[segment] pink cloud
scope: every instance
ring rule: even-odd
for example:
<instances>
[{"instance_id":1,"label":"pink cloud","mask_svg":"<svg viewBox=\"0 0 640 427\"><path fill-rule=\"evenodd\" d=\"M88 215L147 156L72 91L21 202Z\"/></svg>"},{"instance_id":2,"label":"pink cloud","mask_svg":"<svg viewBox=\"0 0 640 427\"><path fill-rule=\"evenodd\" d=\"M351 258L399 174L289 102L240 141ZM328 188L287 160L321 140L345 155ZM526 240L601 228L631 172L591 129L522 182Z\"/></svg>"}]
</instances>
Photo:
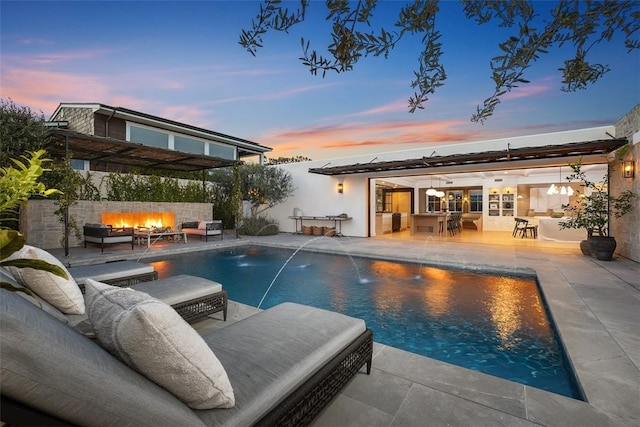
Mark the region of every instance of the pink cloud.
<instances>
[{"instance_id":1,"label":"pink cloud","mask_svg":"<svg viewBox=\"0 0 640 427\"><path fill-rule=\"evenodd\" d=\"M512 100L516 99L532 97L547 93L555 89L555 78L551 77L546 78L540 80L542 82L534 84L530 83L519 86L503 96L503 100Z\"/></svg>"},{"instance_id":2,"label":"pink cloud","mask_svg":"<svg viewBox=\"0 0 640 427\"><path fill-rule=\"evenodd\" d=\"M263 144L272 147L276 153L300 151L296 154L305 154L305 150L329 149L333 151L342 149L393 146L403 145L407 148L412 145L424 145L448 142L462 142L477 139L478 131L467 131L459 128L467 122L460 120L447 120L438 122L387 121L381 122L350 123L305 129L292 129L261 136L257 139Z\"/></svg>"}]
</instances>

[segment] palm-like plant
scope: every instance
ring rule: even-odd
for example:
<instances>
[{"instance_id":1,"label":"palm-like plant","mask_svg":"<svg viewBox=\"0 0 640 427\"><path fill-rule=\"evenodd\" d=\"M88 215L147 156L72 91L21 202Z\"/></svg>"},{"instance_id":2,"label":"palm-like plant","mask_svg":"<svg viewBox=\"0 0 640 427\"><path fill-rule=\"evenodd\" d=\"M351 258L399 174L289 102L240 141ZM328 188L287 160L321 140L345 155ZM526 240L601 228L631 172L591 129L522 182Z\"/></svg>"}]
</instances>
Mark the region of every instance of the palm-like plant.
<instances>
[{"instance_id":1,"label":"palm-like plant","mask_svg":"<svg viewBox=\"0 0 640 427\"><path fill-rule=\"evenodd\" d=\"M19 259L7 260L11 255L22 248L25 243L24 237L17 231L5 227L3 223L10 221L17 221L17 207L25 203L32 195L39 195L45 198L60 191L53 189L46 189L45 185L37 181L45 170L44 165L51 160L42 157L46 154L44 150L38 151L29 153L31 157L23 156L24 161L12 159L16 167L11 166L0 168L0 266L13 266L21 268L27 267L40 270L45 270L62 277L68 279L66 272L59 267L40 260L29 260ZM28 289L16 288L6 282L0 282L1 287L13 291L18 290L33 295ZM6 215L13 214L12 218Z\"/></svg>"}]
</instances>

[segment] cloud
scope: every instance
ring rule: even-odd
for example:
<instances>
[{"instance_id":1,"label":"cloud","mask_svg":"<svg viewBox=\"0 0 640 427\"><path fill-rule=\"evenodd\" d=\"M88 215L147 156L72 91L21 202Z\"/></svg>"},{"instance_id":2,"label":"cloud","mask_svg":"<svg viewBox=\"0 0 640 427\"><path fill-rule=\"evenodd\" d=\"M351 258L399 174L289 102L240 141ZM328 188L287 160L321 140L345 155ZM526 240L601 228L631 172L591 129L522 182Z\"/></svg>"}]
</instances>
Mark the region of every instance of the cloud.
<instances>
[{"instance_id":1,"label":"cloud","mask_svg":"<svg viewBox=\"0 0 640 427\"><path fill-rule=\"evenodd\" d=\"M503 96L503 100L513 100L517 99L534 97L551 92L556 90L556 78L552 77L541 79L540 83L533 84L531 83L524 84L515 88Z\"/></svg>"},{"instance_id":2,"label":"cloud","mask_svg":"<svg viewBox=\"0 0 640 427\"><path fill-rule=\"evenodd\" d=\"M421 145L448 142L463 142L478 139L478 132L474 130L466 130L467 122L460 120L446 120L435 122L391 121L371 122L355 122L303 129L289 129L263 135L257 138L263 144L271 147L279 153L296 151L300 154L305 155L305 150L327 149L332 151L351 148L367 148L394 145Z\"/></svg>"}]
</instances>

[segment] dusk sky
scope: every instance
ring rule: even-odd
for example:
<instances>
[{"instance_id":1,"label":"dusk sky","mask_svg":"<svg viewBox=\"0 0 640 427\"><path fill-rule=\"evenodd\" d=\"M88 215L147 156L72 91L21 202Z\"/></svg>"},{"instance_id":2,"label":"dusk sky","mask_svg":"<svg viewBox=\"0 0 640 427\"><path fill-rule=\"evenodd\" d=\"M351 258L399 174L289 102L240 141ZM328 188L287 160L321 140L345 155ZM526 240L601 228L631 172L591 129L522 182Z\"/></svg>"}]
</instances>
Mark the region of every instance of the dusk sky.
<instances>
[{"instance_id":1,"label":"dusk sky","mask_svg":"<svg viewBox=\"0 0 640 427\"><path fill-rule=\"evenodd\" d=\"M613 124L640 101L640 52L627 53L621 37L594 48L590 60L608 65L613 70L589 89L573 93L561 92L560 66L573 53L570 47L552 51L527 71L526 78L532 81L506 96L494 115L483 125L470 122L471 116L493 90L489 60L500 53L498 46L509 34L491 23L480 26L465 19L460 2L443 2L436 22L443 34L444 65L449 78L420 111L409 113L407 99L414 93L410 85L420 52L420 34L407 39L387 58L363 58L350 73L313 76L300 62L300 37L310 38L312 46L325 53L330 27L324 2L312 1L306 21L287 33L271 32L264 37L264 46L254 58L237 43L241 29L249 29L261 3L253 1L109 1L1 1L0 6L0 96L44 114L47 120L60 102L88 102L119 106L246 139L274 148L268 157L303 155L316 160L366 153L376 153L451 143L576 129ZM391 32L399 9L405 2L383 2L377 7L375 20Z\"/></svg>"}]
</instances>

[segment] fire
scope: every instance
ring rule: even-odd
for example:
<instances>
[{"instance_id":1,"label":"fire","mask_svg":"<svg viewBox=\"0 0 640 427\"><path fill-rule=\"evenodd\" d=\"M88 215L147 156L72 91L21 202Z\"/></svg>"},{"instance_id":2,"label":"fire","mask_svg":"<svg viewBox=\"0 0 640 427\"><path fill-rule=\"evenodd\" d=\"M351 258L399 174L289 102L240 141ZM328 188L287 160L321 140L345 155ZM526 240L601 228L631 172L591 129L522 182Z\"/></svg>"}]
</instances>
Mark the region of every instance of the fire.
<instances>
[{"instance_id":1,"label":"fire","mask_svg":"<svg viewBox=\"0 0 640 427\"><path fill-rule=\"evenodd\" d=\"M172 212L107 212L102 214L102 223L111 225L115 227L152 228L169 227L174 228L175 224L175 214Z\"/></svg>"}]
</instances>

